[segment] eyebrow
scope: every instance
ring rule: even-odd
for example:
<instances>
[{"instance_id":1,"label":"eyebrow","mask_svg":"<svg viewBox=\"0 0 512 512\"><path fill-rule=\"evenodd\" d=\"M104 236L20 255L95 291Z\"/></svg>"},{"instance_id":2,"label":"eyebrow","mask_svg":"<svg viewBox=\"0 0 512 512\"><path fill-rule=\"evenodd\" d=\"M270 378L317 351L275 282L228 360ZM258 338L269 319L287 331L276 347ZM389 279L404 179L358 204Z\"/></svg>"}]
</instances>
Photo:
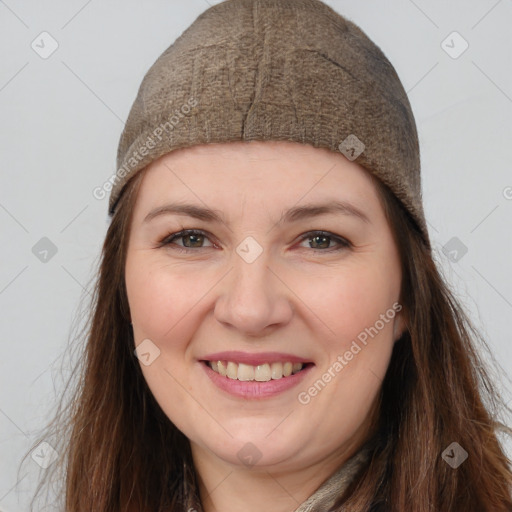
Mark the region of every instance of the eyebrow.
<instances>
[{"instance_id":1,"label":"eyebrow","mask_svg":"<svg viewBox=\"0 0 512 512\"><path fill-rule=\"evenodd\" d=\"M371 223L369 219L362 211L352 204L345 201L334 200L324 203L314 203L293 207L282 213L281 218L276 224L290 223L305 219L328 214L340 214L355 217L367 223ZM172 214L186 216L207 222L214 223L225 223L221 214L218 210L214 210L207 208L190 204L182 203L171 203L156 208L147 214L143 222L146 223L159 216Z\"/></svg>"}]
</instances>

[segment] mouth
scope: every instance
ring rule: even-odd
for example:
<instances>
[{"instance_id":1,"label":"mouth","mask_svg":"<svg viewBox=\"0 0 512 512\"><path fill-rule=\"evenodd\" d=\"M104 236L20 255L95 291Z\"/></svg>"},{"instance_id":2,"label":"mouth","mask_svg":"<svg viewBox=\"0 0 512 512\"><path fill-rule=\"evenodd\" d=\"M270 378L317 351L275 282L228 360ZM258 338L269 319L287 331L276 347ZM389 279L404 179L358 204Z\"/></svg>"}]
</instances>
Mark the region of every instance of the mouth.
<instances>
[{"instance_id":1,"label":"mouth","mask_svg":"<svg viewBox=\"0 0 512 512\"><path fill-rule=\"evenodd\" d=\"M313 364L308 362L276 361L253 365L239 362L224 360L204 360L203 363L216 373L229 379L247 382L253 381L258 382L268 382L272 380L279 380L284 379L303 371Z\"/></svg>"},{"instance_id":2,"label":"mouth","mask_svg":"<svg viewBox=\"0 0 512 512\"><path fill-rule=\"evenodd\" d=\"M252 353L241 351L224 351L204 355L197 361L203 368L207 376L217 389L229 396L245 400L261 400L279 396L299 385L307 376L316 364L314 362L296 354L280 352L264 352Z\"/></svg>"}]
</instances>

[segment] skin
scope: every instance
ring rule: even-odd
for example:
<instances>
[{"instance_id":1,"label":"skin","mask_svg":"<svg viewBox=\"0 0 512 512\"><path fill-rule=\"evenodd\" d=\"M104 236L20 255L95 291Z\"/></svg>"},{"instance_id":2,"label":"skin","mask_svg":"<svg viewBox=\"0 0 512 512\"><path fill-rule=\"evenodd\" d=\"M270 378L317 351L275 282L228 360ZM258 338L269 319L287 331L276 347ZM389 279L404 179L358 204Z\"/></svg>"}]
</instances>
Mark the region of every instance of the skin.
<instances>
[{"instance_id":1,"label":"skin","mask_svg":"<svg viewBox=\"0 0 512 512\"><path fill-rule=\"evenodd\" d=\"M362 348L306 405L298 400L298 393L307 391L346 352L356 337L399 302L401 274L397 249L372 181L363 168L338 153L292 142L255 142L193 146L167 154L146 168L134 209L126 265L126 284L136 346L148 338L161 352L148 366L140 363L145 379L165 414L190 440L205 511L292 511L310 496L341 464L354 454L368 436L369 417L388 366L393 345L405 326L401 313L397 313ZM235 349L252 353L272 351L295 354L315 364L298 386L273 397L262 399L242 399L228 395L212 384L199 360L208 353ZM349 202L367 216L367 223L359 217L338 212L277 224L286 209L311 203L321 203L335 199ZM176 200L219 211L225 222L216 223L171 213L159 215L145 223L144 218L156 208ZM249 264L235 250L248 235L254 238L263 250L257 259ZM245 466L236 454L249 442L257 447L260 458L254 466ZM200 229L206 236L177 238L163 247L159 242L184 229ZM331 238L315 238L314 229L330 232ZM336 237L350 241L345 247ZM188 245L189 253L178 251Z\"/></svg>"}]
</instances>

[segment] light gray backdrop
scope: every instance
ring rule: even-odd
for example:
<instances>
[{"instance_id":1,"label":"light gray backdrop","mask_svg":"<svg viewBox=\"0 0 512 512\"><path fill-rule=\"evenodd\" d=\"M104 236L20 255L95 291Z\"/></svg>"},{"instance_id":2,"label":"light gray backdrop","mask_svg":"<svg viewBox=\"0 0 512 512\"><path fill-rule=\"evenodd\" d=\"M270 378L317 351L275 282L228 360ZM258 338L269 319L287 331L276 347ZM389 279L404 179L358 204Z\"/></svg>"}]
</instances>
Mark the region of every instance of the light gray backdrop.
<instances>
[{"instance_id":1,"label":"light gray backdrop","mask_svg":"<svg viewBox=\"0 0 512 512\"><path fill-rule=\"evenodd\" d=\"M0 137L1 159L0 190L1 261L0 270L1 351L0 364L0 511L25 511L39 471L38 453L20 476L15 473L21 456L30 446L60 393L59 358L65 348L80 296L88 286L107 226L107 200L96 200L91 192L115 171L115 153L121 130L144 73L162 51L213 1L57 0L0 0ZM510 376L512 369L510 322L512 315L511 237L512 201L512 35L512 0L391 0L331 0L326 3L358 24L382 49L394 65L410 97L419 130L422 153L423 187L426 213L437 259L478 325L486 334L496 357Z\"/></svg>"}]
</instances>

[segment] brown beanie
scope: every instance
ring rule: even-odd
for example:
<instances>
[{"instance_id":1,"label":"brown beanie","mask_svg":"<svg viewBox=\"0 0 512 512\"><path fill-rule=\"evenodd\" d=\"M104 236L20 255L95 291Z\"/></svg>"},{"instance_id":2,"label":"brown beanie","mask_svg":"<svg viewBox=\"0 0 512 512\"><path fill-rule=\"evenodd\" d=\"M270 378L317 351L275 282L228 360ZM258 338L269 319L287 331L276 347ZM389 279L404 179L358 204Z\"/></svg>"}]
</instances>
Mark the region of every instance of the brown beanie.
<instances>
[{"instance_id":1,"label":"brown beanie","mask_svg":"<svg viewBox=\"0 0 512 512\"><path fill-rule=\"evenodd\" d=\"M415 122L407 96L394 68L379 48L356 26L319 0L226 0L202 13L157 60L144 77L119 142L117 168L109 203L109 215L113 214L123 188L130 177L161 156L173 150L199 144L235 141L270 140L293 141L340 152L369 171L387 185L404 206L429 247L430 243L422 206L419 146Z\"/></svg>"}]
</instances>

